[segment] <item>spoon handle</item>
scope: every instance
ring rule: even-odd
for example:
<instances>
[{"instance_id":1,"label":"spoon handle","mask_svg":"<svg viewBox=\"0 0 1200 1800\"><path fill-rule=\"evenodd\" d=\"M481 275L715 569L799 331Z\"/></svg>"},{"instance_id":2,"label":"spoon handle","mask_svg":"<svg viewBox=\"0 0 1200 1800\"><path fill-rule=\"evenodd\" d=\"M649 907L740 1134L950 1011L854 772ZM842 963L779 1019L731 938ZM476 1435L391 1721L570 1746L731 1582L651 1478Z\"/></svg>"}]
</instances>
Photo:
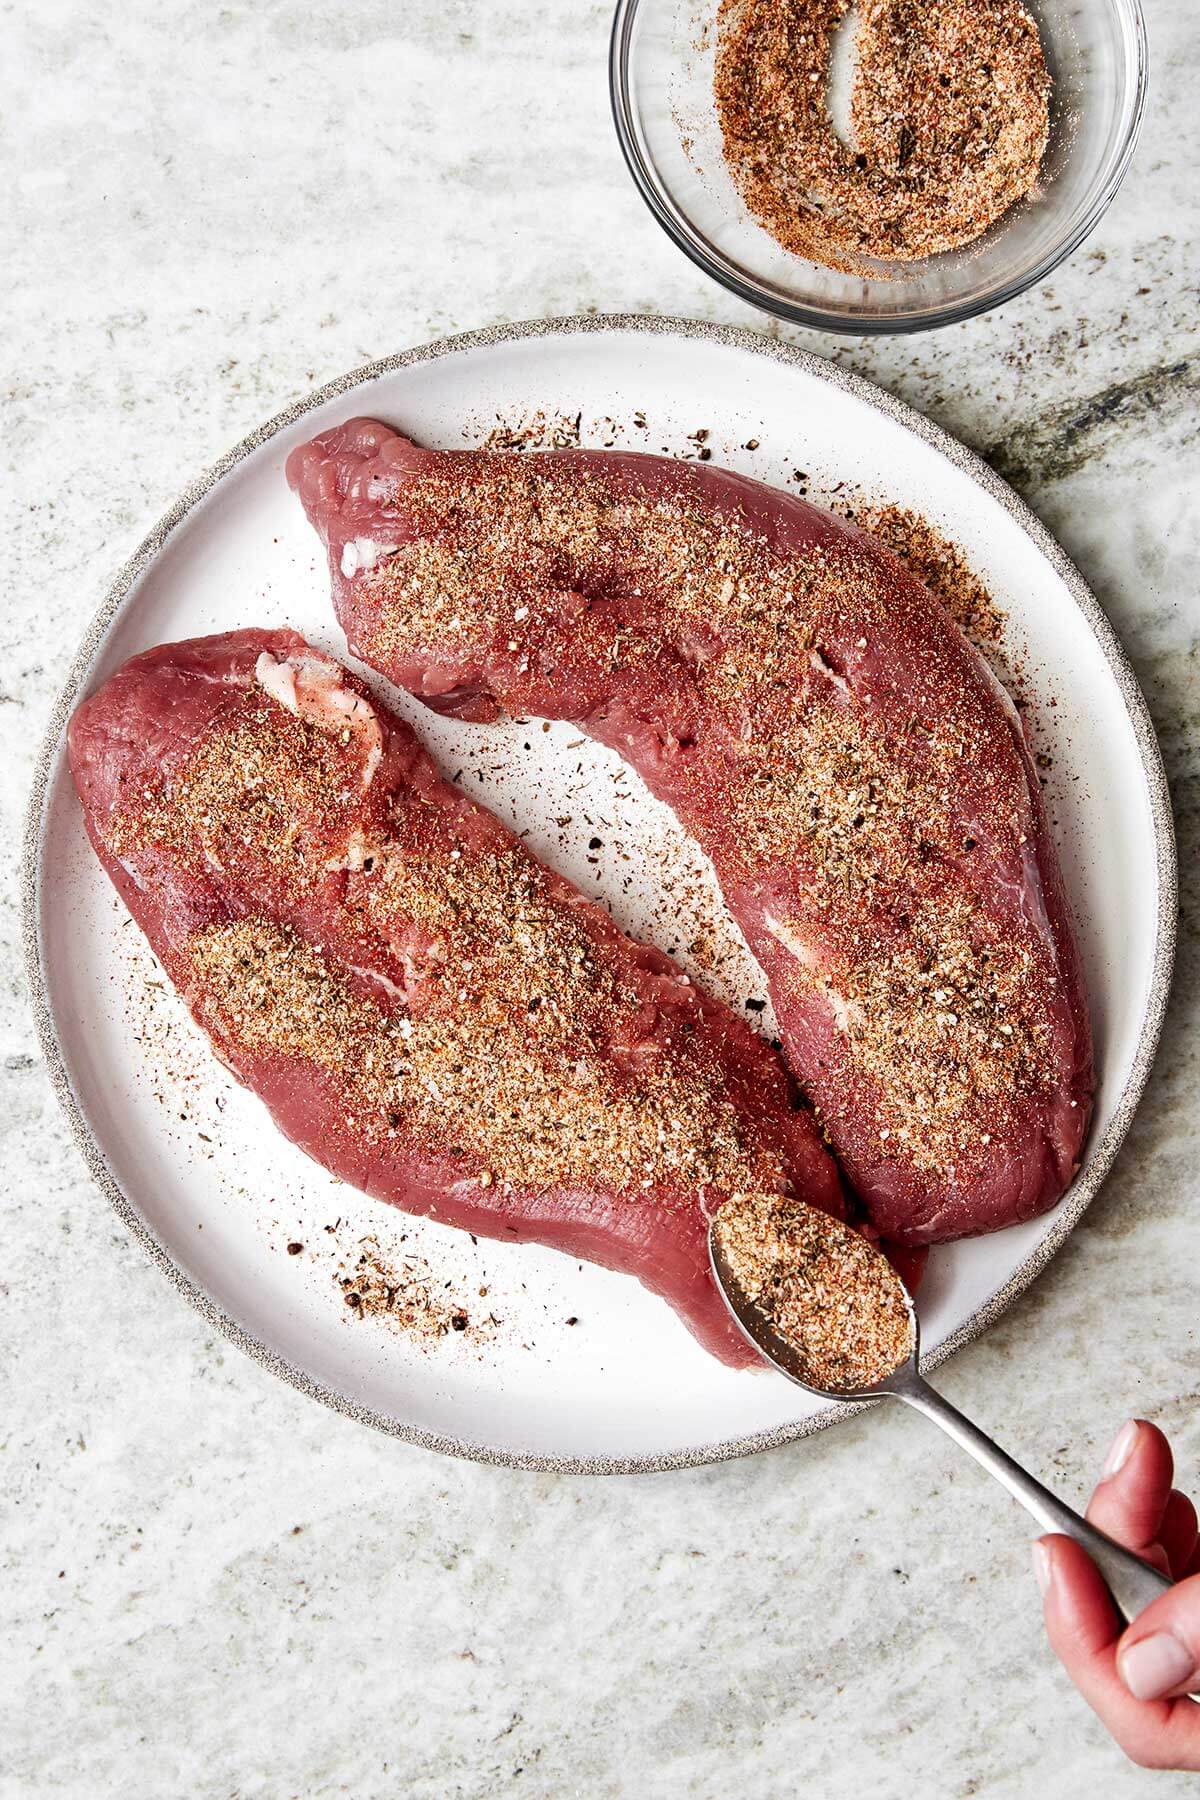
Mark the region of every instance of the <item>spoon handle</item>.
<instances>
[{"instance_id":1,"label":"spoon handle","mask_svg":"<svg viewBox=\"0 0 1200 1800\"><path fill-rule=\"evenodd\" d=\"M1098 1568L1126 1625L1173 1583L1157 1569L1097 1529L1032 1476L920 1376L910 1371L888 1391L934 1421L1017 1499L1045 1531L1066 1535L1082 1545Z\"/></svg>"}]
</instances>

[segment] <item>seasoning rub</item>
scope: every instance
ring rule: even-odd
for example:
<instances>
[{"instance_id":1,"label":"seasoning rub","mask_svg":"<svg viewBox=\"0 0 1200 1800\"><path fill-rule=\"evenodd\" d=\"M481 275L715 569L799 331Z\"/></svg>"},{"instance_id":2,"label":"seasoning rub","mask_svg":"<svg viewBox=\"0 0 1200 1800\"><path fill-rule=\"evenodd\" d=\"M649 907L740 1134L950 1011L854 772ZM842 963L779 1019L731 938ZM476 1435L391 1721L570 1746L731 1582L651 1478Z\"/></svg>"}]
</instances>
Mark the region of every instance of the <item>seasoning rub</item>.
<instances>
[{"instance_id":1,"label":"seasoning rub","mask_svg":"<svg viewBox=\"0 0 1200 1800\"><path fill-rule=\"evenodd\" d=\"M708 464L609 452L556 452L534 455L426 452L380 423L356 419L292 453L288 474L328 542L337 611L355 651L397 684L462 717L568 717L631 761L711 858L729 904L767 978L783 1044L878 1231L913 1246L1026 1219L1056 1198L1074 1170L1092 1086L1086 1012L1062 889L1034 771L1013 706L944 610L872 537L794 498ZM340 571L342 545L363 534L398 546L385 562L348 580Z\"/></svg>"},{"instance_id":2,"label":"seasoning rub","mask_svg":"<svg viewBox=\"0 0 1200 1800\"><path fill-rule=\"evenodd\" d=\"M714 92L727 163L750 210L783 247L830 268L878 274L866 261L909 261L970 244L1035 186L1048 138L1050 83L1036 24L1020 0L859 0L848 141L836 131L828 100L832 38L852 11L852 0L721 0Z\"/></svg>"},{"instance_id":3,"label":"seasoning rub","mask_svg":"<svg viewBox=\"0 0 1200 1800\"><path fill-rule=\"evenodd\" d=\"M515 836L441 777L411 731L341 667L290 632L246 631L158 648L132 660L78 710L70 730L71 762L90 836L113 880L225 1065L266 1103L279 1129L336 1176L377 1198L505 1242L537 1242L636 1276L669 1301L708 1349L733 1364L750 1360L710 1279L707 1214L735 1189L781 1187L839 1209L845 1204L836 1171L775 1052L741 1019L702 994L662 953L624 937L604 910L535 859ZM348 1271L347 1313L384 1309L412 1324L414 1290L404 1281L370 1280L367 1266Z\"/></svg>"},{"instance_id":4,"label":"seasoning rub","mask_svg":"<svg viewBox=\"0 0 1200 1800\"><path fill-rule=\"evenodd\" d=\"M912 1352L913 1325L905 1288L886 1257L860 1233L796 1200L772 1194L754 1193L732 1197L717 1213L712 1230L720 1268L732 1286L736 1312L748 1301L794 1352L794 1372L804 1384L828 1392L852 1393L872 1386L888 1377Z\"/></svg>"}]
</instances>

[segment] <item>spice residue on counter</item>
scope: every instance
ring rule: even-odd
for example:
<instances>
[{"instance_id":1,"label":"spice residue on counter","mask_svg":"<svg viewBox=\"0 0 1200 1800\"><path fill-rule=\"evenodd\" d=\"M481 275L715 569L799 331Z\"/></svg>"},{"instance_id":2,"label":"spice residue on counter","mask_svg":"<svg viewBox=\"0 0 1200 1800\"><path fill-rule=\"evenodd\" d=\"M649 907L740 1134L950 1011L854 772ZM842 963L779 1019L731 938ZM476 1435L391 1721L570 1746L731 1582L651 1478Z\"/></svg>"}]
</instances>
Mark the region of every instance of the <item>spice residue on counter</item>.
<instances>
[{"instance_id":1,"label":"spice residue on counter","mask_svg":"<svg viewBox=\"0 0 1200 1800\"><path fill-rule=\"evenodd\" d=\"M852 0L720 0L714 91L726 160L749 210L783 247L829 268L879 275L869 264L913 260L969 245L1036 186L1049 134L1049 78L1036 23L1019 0L860 0L847 135L838 135L829 94L833 39L852 12Z\"/></svg>"}]
</instances>

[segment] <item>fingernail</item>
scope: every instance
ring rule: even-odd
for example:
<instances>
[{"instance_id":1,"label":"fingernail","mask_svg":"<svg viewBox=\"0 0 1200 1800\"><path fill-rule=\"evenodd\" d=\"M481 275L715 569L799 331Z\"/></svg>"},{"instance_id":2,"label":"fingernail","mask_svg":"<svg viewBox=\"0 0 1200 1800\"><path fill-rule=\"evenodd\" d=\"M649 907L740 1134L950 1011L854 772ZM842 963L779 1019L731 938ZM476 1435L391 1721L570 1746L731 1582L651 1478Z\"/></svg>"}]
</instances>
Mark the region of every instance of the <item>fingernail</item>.
<instances>
[{"instance_id":1,"label":"fingernail","mask_svg":"<svg viewBox=\"0 0 1200 1800\"><path fill-rule=\"evenodd\" d=\"M1044 1598L1049 1589L1053 1572L1051 1556L1046 1545L1040 1541L1035 1541L1031 1547L1035 1577L1041 1594Z\"/></svg>"},{"instance_id":2,"label":"fingernail","mask_svg":"<svg viewBox=\"0 0 1200 1800\"><path fill-rule=\"evenodd\" d=\"M1111 1444L1101 1471L1101 1480L1109 1480L1119 1473L1130 1457L1138 1439L1139 1426L1137 1420L1130 1420L1121 1429Z\"/></svg>"},{"instance_id":3,"label":"fingernail","mask_svg":"<svg viewBox=\"0 0 1200 1800\"><path fill-rule=\"evenodd\" d=\"M1170 1632L1157 1632L1120 1652L1118 1662L1119 1672L1126 1687L1137 1700L1150 1700L1161 1697L1184 1684L1193 1672L1195 1660L1191 1652Z\"/></svg>"}]
</instances>

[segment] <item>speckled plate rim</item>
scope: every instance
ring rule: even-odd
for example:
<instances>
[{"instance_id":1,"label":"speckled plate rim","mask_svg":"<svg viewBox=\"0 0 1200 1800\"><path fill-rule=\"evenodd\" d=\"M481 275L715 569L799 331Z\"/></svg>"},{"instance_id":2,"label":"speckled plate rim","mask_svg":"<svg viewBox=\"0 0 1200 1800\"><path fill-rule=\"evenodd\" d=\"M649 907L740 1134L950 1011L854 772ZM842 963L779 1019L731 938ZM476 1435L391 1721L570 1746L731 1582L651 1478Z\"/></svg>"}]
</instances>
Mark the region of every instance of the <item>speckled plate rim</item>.
<instances>
[{"instance_id":1,"label":"speckled plate rim","mask_svg":"<svg viewBox=\"0 0 1200 1800\"><path fill-rule=\"evenodd\" d=\"M1064 551L1018 495L973 452L908 406L866 380L816 356L743 327L649 315L598 314L501 324L418 346L360 367L297 400L245 437L183 491L120 570L82 640L52 713L39 751L25 824L21 885L24 958L36 1028L53 1088L92 1177L134 1237L179 1293L213 1326L263 1367L340 1414L422 1448L491 1465L570 1473L623 1474L675 1470L725 1461L778 1447L820 1431L863 1408L843 1405L757 1434L694 1446L669 1455L622 1458L553 1457L509 1451L433 1433L358 1403L325 1385L253 1336L180 1269L120 1186L74 1092L54 1023L41 937L39 895L46 802L70 714L84 690L105 638L133 585L188 514L247 456L307 413L369 381L433 360L519 340L558 335L647 334L699 340L801 369L882 413L940 454L1002 506L1061 578L1104 652L1135 734L1147 787L1156 842L1157 914L1151 985L1135 1055L1111 1119L1045 1237L1009 1278L925 1362L933 1369L984 1332L1043 1271L1093 1200L1127 1134L1151 1068L1165 1013L1174 961L1177 905L1177 855L1167 779L1154 728L1134 671L1107 617Z\"/></svg>"}]
</instances>

